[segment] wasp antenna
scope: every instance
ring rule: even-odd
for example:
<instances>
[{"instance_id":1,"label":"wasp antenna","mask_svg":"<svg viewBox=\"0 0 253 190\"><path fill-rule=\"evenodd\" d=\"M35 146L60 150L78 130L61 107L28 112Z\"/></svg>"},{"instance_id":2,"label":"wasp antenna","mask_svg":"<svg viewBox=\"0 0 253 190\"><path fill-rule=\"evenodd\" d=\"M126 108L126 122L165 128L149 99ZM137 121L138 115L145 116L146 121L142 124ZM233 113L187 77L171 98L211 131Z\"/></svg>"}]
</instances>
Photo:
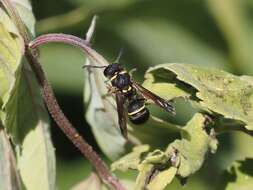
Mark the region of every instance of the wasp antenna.
<instances>
[{"instance_id":1,"label":"wasp antenna","mask_svg":"<svg viewBox=\"0 0 253 190\"><path fill-rule=\"evenodd\" d=\"M122 46L117 57L113 63L119 63L121 58L123 54L124 48Z\"/></svg>"},{"instance_id":2,"label":"wasp antenna","mask_svg":"<svg viewBox=\"0 0 253 190\"><path fill-rule=\"evenodd\" d=\"M82 68L106 68L108 66L104 66L92 65L83 65Z\"/></svg>"},{"instance_id":3,"label":"wasp antenna","mask_svg":"<svg viewBox=\"0 0 253 190\"><path fill-rule=\"evenodd\" d=\"M128 72L131 77L136 70L137 72L137 68L134 68L132 69Z\"/></svg>"}]
</instances>

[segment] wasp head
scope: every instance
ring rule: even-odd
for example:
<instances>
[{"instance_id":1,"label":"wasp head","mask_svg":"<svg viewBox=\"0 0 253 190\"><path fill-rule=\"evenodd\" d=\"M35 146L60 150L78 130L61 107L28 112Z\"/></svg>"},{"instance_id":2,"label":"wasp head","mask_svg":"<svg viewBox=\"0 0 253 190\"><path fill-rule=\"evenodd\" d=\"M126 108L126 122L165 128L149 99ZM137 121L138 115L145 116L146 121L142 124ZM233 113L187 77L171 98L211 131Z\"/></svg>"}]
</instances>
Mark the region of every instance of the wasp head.
<instances>
[{"instance_id":1,"label":"wasp head","mask_svg":"<svg viewBox=\"0 0 253 190\"><path fill-rule=\"evenodd\" d=\"M109 65L105 68L104 73L105 77L109 78L113 77L116 73L121 71L123 70L122 66L118 63L113 63Z\"/></svg>"}]
</instances>

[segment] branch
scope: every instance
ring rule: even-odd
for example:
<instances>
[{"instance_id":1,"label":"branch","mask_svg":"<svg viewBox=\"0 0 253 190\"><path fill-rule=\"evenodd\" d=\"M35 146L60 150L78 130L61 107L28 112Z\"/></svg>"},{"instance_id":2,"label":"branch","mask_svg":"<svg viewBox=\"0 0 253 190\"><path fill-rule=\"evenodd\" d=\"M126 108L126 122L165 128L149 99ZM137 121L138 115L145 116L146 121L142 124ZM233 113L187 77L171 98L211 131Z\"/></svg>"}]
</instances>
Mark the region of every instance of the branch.
<instances>
[{"instance_id":1,"label":"branch","mask_svg":"<svg viewBox=\"0 0 253 190\"><path fill-rule=\"evenodd\" d=\"M38 37L29 43L29 47L32 49L35 49L44 44L50 43L53 42L58 42L68 44L79 48L88 56L91 61L98 63L96 64L104 65L108 65L108 62L98 53L90 47L89 42L87 42L87 41L72 35L66 34L61 34L55 33L53 34L48 34L42 35Z\"/></svg>"}]
</instances>

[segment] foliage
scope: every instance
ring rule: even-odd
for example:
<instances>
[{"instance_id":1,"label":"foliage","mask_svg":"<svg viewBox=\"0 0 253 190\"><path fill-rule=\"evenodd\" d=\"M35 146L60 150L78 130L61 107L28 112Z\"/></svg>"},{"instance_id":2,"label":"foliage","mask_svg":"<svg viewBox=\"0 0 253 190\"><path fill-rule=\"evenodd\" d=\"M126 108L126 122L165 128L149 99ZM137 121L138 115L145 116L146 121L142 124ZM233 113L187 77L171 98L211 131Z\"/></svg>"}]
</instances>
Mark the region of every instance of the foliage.
<instances>
[{"instance_id":1,"label":"foliage","mask_svg":"<svg viewBox=\"0 0 253 190\"><path fill-rule=\"evenodd\" d=\"M3 179L12 178L15 173L18 179L20 174L25 188L30 189L55 189L55 158L54 151L50 137L48 116L45 108L42 99L38 85L33 73L26 62L22 62L22 58L24 51L23 42L14 25L2 8L0 9L1 17L1 45L1 60L0 64L1 82L1 122L6 130L1 132L3 137L6 137L5 131L7 131L9 136L14 144L17 162L13 167L13 160L10 154L4 157L10 157L8 160L9 164L6 164L5 159L1 159L1 167L2 165L1 176L6 175ZM26 18L25 22L29 28L33 31L34 23L30 5L29 5L27 1L20 1L17 6L18 6L19 14L24 16ZM20 186L11 185L7 183L1 183L1 189L21 189ZM10 149L8 142L4 142L0 155L5 155L8 148ZM30 10L29 14L27 11L30 6ZM34 175L30 175L32 171ZM3 174L4 170L6 174ZM31 16L27 17L28 14Z\"/></svg>"},{"instance_id":2,"label":"foliage","mask_svg":"<svg viewBox=\"0 0 253 190\"><path fill-rule=\"evenodd\" d=\"M116 57L117 51L123 44L127 50L122 60L128 62L127 68L138 67L139 71L133 78L143 79L143 72L148 68L143 85L162 97L175 102L178 114L176 118L169 117L153 105L149 105L152 115L148 122L139 126L128 123L129 136L133 145L129 145L119 133L114 98L108 95L102 70L95 70L83 76L80 68L83 63L83 57L76 51L61 45L50 45L41 49L40 55L50 79L59 92L74 99L82 87L82 80L85 80L84 95L85 116L100 148L109 159L114 160L111 167L113 171L120 170L127 174L128 169L136 171L137 178L129 180L121 179L128 189L148 189L152 190L173 189L180 189L180 185L175 185L177 178L182 184L189 177L189 185L185 189L211 189L216 181L204 179L215 176L219 179L215 188L221 190L252 189L252 153L240 154L241 152L232 148L226 150L224 141L230 140L223 133L237 134L237 130L252 135L253 125L252 116L252 76L253 72L252 39L252 1L229 0L211 0L200 2L192 0L176 2L156 1L112 0L106 1L68 0L60 5L50 1L33 2L35 6L50 4L44 11L47 16L56 11L65 13L40 20L38 24L38 33L52 31L72 31L83 34L83 22L88 23L89 18L95 13L99 13L100 17L95 42L92 47L109 58ZM16 28L2 7L0 13L0 135L0 189L55 189L55 157L50 135L48 115L41 98L39 87L29 66L23 59L24 53L23 41ZM30 4L27 0L13 1L22 19L31 34L35 36L35 21ZM107 189L93 172L86 180L72 189ZM241 140L232 139L232 145L249 146ZM191 186L191 181L200 173L197 187ZM61 6L69 6L77 8L68 13ZM59 187L59 189L68 189L74 182ZM233 165L220 176L220 171L227 168L233 160ZM87 59L85 64L97 64ZM229 158L227 162L221 161L221 157ZM240 157L240 161L234 161L236 156ZM218 154L210 156L209 152ZM71 106L71 112L76 113ZM55 54L62 55L54 58ZM81 173L82 167L78 167Z\"/></svg>"},{"instance_id":3,"label":"foliage","mask_svg":"<svg viewBox=\"0 0 253 190\"><path fill-rule=\"evenodd\" d=\"M245 160L235 161L230 168L225 171L222 176L220 180L220 182L217 188L218 189L223 189L230 190L237 189L242 190L251 189L253 184L252 181L253 181L252 174L252 159L250 158L246 158Z\"/></svg>"}]
</instances>

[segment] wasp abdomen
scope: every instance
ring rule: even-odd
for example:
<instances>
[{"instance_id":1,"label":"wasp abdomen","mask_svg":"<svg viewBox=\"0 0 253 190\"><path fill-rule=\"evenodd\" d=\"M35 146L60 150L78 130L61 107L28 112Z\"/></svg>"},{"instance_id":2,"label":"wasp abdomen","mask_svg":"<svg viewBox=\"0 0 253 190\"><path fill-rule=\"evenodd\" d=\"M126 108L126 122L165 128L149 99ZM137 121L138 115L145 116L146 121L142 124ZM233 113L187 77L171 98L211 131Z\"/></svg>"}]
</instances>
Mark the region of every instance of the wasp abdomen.
<instances>
[{"instance_id":1,"label":"wasp abdomen","mask_svg":"<svg viewBox=\"0 0 253 190\"><path fill-rule=\"evenodd\" d=\"M130 102L128 106L128 115L131 122L135 124L142 124L148 120L149 116L149 111L145 106L145 105L144 101L140 100L137 99Z\"/></svg>"}]
</instances>

